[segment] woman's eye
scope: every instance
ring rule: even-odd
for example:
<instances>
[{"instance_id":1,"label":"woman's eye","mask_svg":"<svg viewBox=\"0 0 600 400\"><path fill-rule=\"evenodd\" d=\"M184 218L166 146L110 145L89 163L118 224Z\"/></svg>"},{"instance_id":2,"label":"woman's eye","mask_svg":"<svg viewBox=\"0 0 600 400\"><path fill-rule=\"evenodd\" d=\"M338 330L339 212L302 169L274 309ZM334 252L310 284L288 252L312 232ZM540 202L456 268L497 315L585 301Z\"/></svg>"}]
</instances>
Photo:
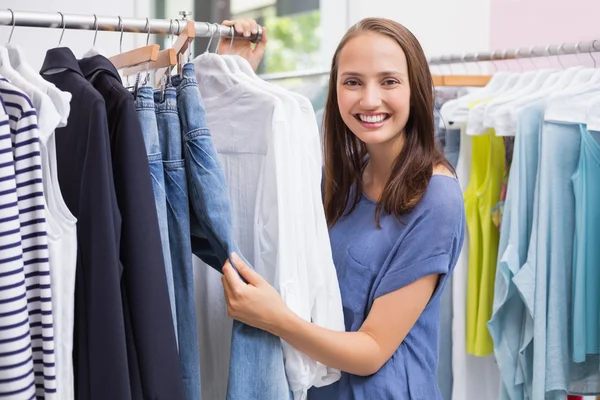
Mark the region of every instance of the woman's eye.
<instances>
[{"instance_id":1,"label":"woman's eye","mask_svg":"<svg viewBox=\"0 0 600 400\"><path fill-rule=\"evenodd\" d=\"M349 86L357 86L358 84L359 83L355 80L346 80L344 83L344 85Z\"/></svg>"},{"instance_id":2,"label":"woman's eye","mask_svg":"<svg viewBox=\"0 0 600 400\"><path fill-rule=\"evenodd\" d=\"M387 79L383 81L384 85L389 85L387 86L398 84L399 82L395 79Z\"/></svg>"}]
</instances>

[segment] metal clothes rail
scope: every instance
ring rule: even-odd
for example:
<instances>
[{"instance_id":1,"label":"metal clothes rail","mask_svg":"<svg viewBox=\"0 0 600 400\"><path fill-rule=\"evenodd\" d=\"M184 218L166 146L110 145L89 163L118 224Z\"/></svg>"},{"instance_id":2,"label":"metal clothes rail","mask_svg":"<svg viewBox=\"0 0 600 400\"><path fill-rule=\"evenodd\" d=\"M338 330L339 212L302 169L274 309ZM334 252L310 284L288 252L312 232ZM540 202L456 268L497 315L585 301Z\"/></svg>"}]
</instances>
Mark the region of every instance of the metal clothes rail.
<instances>
[{"instance_id":1,"label":"metal clothes rail","mask_svg":"<svg viewBox=\"0 0 600 400\"><path fill-rule=\"evenodd\" d=\"M185 14L183 19L172 19L126 18L117 16L84 15L76 14L22 11L13 11L9 9L0 9L0 25L30 27L70 29L86 30L162 34L171 34L178 35L185 27ZM195 22L195 37L211 37L217 33L224 37L231 37L232 28L218 24L205 22ZM259 33L248 38L236 33L234 38L248 39L254 42L260 41L262 34L262 29L259 25Z\"/></svg>"},{"instance_id":2,"label":"metal clothes rail","mask_svg":"<svg viewBox=\"0 0 600 400\"><path fill-rule=\"evenodd\" d=\"M521 59L537 57L544 57L577 54L600 52L600 39L589 41L583 41L575 43L568 43L539 46L525 47L514 49L499 50L488 52L453 54L432 57L428 60L430 65L437 65L472 62L493 61ZM305 71L295 71L260 75L264 80L280 80L296 78L313 77L330 74L328 70L309 70Z\"/></svg>"},{"instance_id":3,"label":"metal clothes rail","mask_svg":"<svg viewBox=\"0 0 600 400\"><path fill-rule=\"evenodd\" d=\"M544 57L587 53L591 55L591 53L600 51L600 39L589 41L583 41L575 43L569 43L555 44L544 46L534 46L515 49L498 50L490 52L469 53L444 55L430 58L428 64L433 65L470 62L507 60L540 57Z\"/></svg>"}]
</instances>

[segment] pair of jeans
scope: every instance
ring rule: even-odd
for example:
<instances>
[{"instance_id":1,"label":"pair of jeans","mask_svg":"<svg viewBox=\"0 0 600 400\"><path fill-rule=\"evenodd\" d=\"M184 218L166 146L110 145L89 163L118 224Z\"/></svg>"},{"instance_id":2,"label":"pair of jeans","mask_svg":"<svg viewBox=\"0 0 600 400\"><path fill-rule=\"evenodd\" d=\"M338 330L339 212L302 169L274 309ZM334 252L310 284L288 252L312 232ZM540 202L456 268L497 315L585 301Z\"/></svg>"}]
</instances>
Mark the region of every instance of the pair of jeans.
<instances>
[{"instance_id":1,"label":"pair of jeans","mask_svg":"<svg viewBox=\"0 0 600 400\"><path fill-rule=\"evenodd\" d=\"M175 290L175 299L177 315L177 326L180 362L184 385L186 400L201 400L201 390L199 349L194 298L194 292L190 230L189 202L185 160L183 159L182 134L180 119L178 98L175 87L167 87L163 95L159 90L155 92L155 104L156 116L160 134L160 142L164 172L167 204L167 217L169 229L169 241L171 252Z\"/></svg>"},{"instance_id":2,"label":"pair of jeans","mask_svg":"<svg viewBox=\"0 0 600 400\"><path fill-rule=\"evenodd\" d=\"M173 322L176 336L177 336L177 324L176 307L174 295L174 284L171 251L169 240L170 235L167 214L167 199L163 165L157 120L155 115L154 90L152 87L144 86L138 89L135 101L136 111L141 124L150 170L154 195L156 206L160 232L170 302Z\"/></svg>"},{"instance_id":3,"label":"pair of jeans","mask_svg":"<svg viewBox=\"0 0 600 400\"><path fill-rule=\"evenodd\" d=\"M206 113L199 91L193 64L189 63L184 65L181 76L173 78L173 83L177 86L180 114L184 136L184 146L191 207L192 251L211 267L219 271L231 253L236 252L243 258L233 237L232 224L232 216L226 179L206 121ZM291 394L285 374L280 338L234 320L233 325L227 394L228 400L249 399L274 400L291 399Z\"/></svg>"}]
</instances>

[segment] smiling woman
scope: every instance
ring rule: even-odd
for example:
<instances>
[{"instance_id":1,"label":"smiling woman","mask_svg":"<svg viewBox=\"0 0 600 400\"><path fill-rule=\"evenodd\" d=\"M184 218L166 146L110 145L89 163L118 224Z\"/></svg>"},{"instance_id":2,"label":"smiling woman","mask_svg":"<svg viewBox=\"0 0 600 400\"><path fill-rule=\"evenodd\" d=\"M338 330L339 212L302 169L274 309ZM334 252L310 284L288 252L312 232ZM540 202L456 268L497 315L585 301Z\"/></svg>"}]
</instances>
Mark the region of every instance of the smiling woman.
<instances>
[{"instance_id":1,"label":"smiling woman","mask_svg":"<svg viewBox=\"0 0 600 400\"><path fill-rule=\"evenodd\" d=\"M342 40L334 56L325 115L325 163L327 168L325 205L329 224L333 224L344 212L348 204L350 188L355 185L362 189L354 193L353 204L358 201L358 193L364 192L379 200L376 215L378 221L381 209L388 213L399 215L409 211L416 205L426 189L434 167L440 165L453 170L435 145L433 118L433 85L426 58L418 41L405 27L392 21L377 19L365 19L351 29ZM344 143L345 152L336 151ZM343 124L348 129L339 129Z\"/></svg>"},{"instance_id":2,"label":"smiling woman","mask_svg":"<svg viewBox=\"0 0 600 400\"><path fill-rule=\"evenodd\" d=\"M232 261L245 282L235 273L229 262L224 266L223 282L230 315L243 322L271 332L315 360L342 371L341 379L331 386L310 389L308 400L329 400L412 399L441 400L436 378L438 351L440 296L455 265L462 246L465 229L464 203L461 191L452 169L435 145L433 117L433 86L425 56L416 38L402 25L386 19L366 19L354 26L342 40L333 58L324 123L325 165L325 212L330 228L329 235L342 298L346 332L331 331L299 318L284 304L276 290L234 255Z\"/></svg>"}]
</instances>

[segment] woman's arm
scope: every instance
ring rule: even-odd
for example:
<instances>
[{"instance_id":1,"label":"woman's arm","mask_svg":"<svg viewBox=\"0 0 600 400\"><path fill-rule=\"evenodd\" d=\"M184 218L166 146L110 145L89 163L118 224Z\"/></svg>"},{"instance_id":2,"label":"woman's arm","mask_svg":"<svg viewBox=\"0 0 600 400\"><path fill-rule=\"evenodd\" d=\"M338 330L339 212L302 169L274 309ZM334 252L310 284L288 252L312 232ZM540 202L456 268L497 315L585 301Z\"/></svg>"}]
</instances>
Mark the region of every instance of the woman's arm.
<instances>
[{"instance_id":1,"label":"woman's arm","mask_svg":"<svg viewBox=\"0 0 600 400\"><path fill-rule=\"evenodd\" d=\"M235 255L231 258L239 273L249 284L242 281L229 262L225 263L223 280L229 315L249 325L257 327L278 336L297 349L312 358L328 366L356 375L368 376L376 372L389 360L410 330L428 303L437 285L438 275L428 275L400 289L380 297L375 300L367 318L358 332L338 332L319 327L298 317L285 305L277 291Z\"/></svg>"}]
</instances>

